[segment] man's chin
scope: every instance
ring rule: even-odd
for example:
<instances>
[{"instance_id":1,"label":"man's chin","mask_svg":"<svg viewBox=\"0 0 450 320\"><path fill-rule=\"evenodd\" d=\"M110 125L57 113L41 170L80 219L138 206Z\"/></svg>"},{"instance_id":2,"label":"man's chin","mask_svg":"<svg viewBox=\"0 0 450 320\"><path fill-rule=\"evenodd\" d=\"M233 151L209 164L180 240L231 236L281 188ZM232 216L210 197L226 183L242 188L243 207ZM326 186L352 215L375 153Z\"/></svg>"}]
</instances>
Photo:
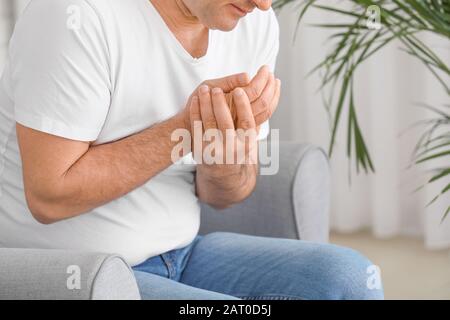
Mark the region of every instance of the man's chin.
<instances>
[{"instance_id":1,"label":"man's chin","mask_svg":"<svg viewBox=\"0 0 450 320\"><path fill-rule=\"evenodd\" d=\"M214 29L218 29L218 30L226 32L231 31L236 27L239 21L239 19L235 18L227 18L225 21L225 19L219 23L217 25Z\"/></svg>"}]
</instances>

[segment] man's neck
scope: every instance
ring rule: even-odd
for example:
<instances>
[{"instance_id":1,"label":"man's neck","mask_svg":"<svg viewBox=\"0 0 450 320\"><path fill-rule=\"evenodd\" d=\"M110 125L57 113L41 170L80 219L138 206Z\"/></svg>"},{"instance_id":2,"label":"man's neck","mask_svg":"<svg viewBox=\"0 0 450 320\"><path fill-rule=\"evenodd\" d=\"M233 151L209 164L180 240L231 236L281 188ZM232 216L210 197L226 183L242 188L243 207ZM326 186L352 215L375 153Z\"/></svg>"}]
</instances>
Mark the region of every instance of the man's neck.
<instances>
[{"instance_id":1,"label":"man's neck","mask_svg":"<svg viewBox=\"0 0 450 320\"><path fill-rule=\"evenodd\" d=\"M194 57L200 57L207 53L208 39L209 30L200 22L198 18L194 16L185 4L183 0L149 0L157 10L171 31L187 51Z\"/></svg>"},{"instance_id":2,"label":"man's neck","mask_svg":"<svg viewBox=\"0 0 450 320\"><path fill-rule=\"evenodd\" d=\"M149 0L154 6L158 11L170 29L174 32L188 32L197 31L201 30L205 28L198 19L198 18L193 15L189 9L185 4L183 0Z\"/></svg>"}]
</instances>

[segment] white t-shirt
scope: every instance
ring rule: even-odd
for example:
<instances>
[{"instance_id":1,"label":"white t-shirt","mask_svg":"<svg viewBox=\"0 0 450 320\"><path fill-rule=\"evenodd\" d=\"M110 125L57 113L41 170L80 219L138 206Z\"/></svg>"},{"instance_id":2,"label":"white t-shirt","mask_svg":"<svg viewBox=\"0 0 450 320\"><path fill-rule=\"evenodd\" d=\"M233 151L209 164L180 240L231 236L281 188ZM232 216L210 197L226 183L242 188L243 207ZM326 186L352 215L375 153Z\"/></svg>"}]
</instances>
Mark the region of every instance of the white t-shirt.
<instances>
[{"instance_id":1,"label":"white t-shirt","mask_svg":"<svg viewBox=\"0 0 450 320\"><path fill-rule=\"evenodd\" d=\"M252 76L262 64L274 66L278 49L278 25L273 11L263 12L258 9L241 20L232 32L210 31L208 54L199 59L192 58L171 32L149 0L33 0L17 23L10 45L9 58L0 85L0 247L59 248L121 254L133 266L153 256L188 245L197 235L200 219L200 209L194 186L195 163L190 156L183 158L183 166L173 165L132 192L80 216L50 225L42 225L32 217L25 200L20 157L15 129L15 122L40 131L74 140L93 141L97 144L107 143L129 136L175 115L184 108L188 97L202 81L246 71Z\"/></svg>"}]
</instances>

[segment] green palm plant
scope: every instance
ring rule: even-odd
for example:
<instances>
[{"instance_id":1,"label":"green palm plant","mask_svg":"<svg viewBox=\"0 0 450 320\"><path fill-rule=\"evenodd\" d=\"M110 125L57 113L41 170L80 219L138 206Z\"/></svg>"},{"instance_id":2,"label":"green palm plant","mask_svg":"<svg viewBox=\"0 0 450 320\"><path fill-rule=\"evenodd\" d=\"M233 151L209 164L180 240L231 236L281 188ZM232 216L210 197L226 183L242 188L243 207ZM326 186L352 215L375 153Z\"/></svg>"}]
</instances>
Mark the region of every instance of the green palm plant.
<instances>
[{"instance_id":1,"label":"green palm plant","mask_svg":"<svg viewBox=\"0 0 450 320\"><path fill-rule=\"evenodd\" d=\"M321 71L321 89L328 88L329 95L324 103L333 118L329 154L332 155L337 132L342 121L343 108L348 108L347 131L347 157L355 160L357 172L362 168L366 172L376 172L361 128L359 124L355 106L354 91L354 72L368 59L395 40L401 44L401 49L421 62L437 80L446 94L450 96L449 80L450 76L450 67L429 46L420 39L420 33L430 33L447 42L450 40L450 0L342 0L339 5L324 5L322 0L279 0L274 3L275 10L295 2L299 11L298 25L301 22L306 12L313 9L331 12L346 17L347 23L339 23L317 24L316 26L333 30L331 38L334 42L333 50L311 72ZM447 159L450 155L450 105L435 107L423 105L436 114L435 118L419 122L424 126L424 131L415 148L412 163L417 165L437 159ZM432 183L438 180L446 179L445 187L429 204L441 197L450 195L450 160L444 167L435 169L427 183ZM372 18L369 13L379 14L379 28L369 28L368 19ZM443 216L443 221L450 211L450 202Z\"/></svg>"}]
</instances>

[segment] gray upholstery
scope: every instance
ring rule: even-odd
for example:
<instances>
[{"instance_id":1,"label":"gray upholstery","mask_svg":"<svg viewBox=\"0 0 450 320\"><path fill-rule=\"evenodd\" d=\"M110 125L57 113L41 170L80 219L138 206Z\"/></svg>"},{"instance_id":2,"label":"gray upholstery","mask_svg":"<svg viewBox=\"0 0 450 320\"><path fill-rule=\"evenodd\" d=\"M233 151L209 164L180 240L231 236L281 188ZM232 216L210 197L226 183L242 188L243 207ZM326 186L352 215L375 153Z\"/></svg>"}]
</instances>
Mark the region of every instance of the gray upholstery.
<instances>
[{"instance_id":1,"label":"gray upholstery","mask_svg":"<svg viewBox=\"0 0 450 320\"><path fill-rule=\"evenodd\" d=\"M280 146L280 167L277 175L260 177L255 192L244 202L229 209L217 211L203 204L202 211L202 223L200 233L207 233L217 231L225 231L264 236L290 238L324 242L328 240L328 216L330 193L329 169L327 159L322 150L316 147L283 142ZM115 255L61 250L15 249L0 248L0 300L5 299L139 299L138 287L130 268L123 259ZM79 266L80 288L71 288L74 273Z\"/></svg>"},{"instance_id":2,"label":"gray upholstery","mask_svg":"<svg viewBox=\"0 0 450 320\"><path fill-rule=\"evenodd\" d=\"M0 299L43 299L47 300L62 299L94 299L98 300L105 299L140 299L139 291L131 269L122 258L112 255L56 250L19 249L0 249ZM79 275L79 287L75 279Z\"/></svg>"},{"instance_id":3,"label":"gray upholstery","mask_svg":"<svg viewBox=\"0 0 450 320\"><path fill-rule=\"evenodd\" d=\"M280 148L280 164L278 173L273 176L260 176L254 193L242 203L221 211L216 210L203 204L201 234L217 231L227 231L261 236L299 239L320 242L327 242L329 230L330 182L330 171L327 157L322 149L307 144L281 143Z\"/></svg>"}]
</instances>

